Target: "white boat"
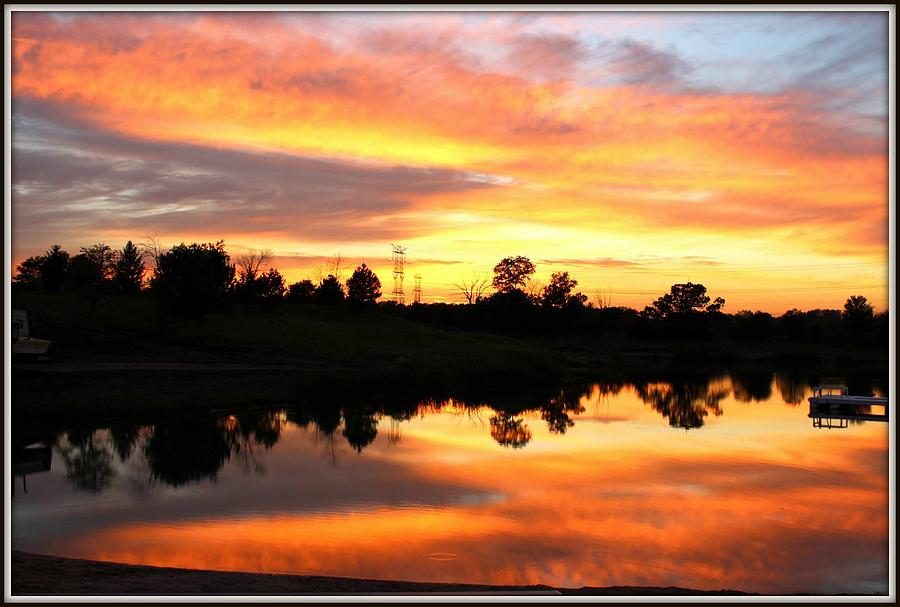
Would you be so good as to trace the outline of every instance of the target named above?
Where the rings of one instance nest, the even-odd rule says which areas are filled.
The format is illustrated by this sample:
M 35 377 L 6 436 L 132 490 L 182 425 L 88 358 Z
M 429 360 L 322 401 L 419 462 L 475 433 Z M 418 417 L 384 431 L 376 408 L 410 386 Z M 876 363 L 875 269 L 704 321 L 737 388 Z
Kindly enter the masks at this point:
M 30 332 L 27 313 L 23 310 L 12 309 L 12 355 L 15 357 L 25 357 L 40 360 L 50 360 L 50 356 L 52 345 L 52 341 L 30 337 Z

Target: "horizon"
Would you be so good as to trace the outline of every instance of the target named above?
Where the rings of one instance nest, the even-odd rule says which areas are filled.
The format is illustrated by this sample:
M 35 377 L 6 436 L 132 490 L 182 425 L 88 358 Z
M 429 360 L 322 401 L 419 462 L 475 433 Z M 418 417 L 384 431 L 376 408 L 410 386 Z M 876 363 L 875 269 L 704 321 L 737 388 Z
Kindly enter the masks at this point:
M 611 293 L 611 305 L 641 309 L 679 282 L 703 283 L 712 297 L 725 297 L 727 314 L 746 309 L 780 314 L 789 309 L 840 309 L 849 295 L 864 295 L 880 311 L 888 308 L 888 12 L 855 12 L 475 13 L 144 12 L 92 13 L 15 11 L 12 15 L 12 267 L 57 242 L 71 252 L 100 241 L 115 247 L 156 234 L 162 245 L 223 240 L 233 258 L 250 249 L 267 249 L 288 283 L 310 277 L 323 261 L 342 251 L 350 268 L 364 262 L 380 276 L 385 300 L 391 275 L 390 242 L 407 246 L 407 292 L 421 273 L 423 301 L 455 301 L 453 283 L 490 271 L 503 256 L 525 255 L 537 264 L 536 280 L 545 283 L 553 271 L 568 271 L 591 300 L 598 289 Z

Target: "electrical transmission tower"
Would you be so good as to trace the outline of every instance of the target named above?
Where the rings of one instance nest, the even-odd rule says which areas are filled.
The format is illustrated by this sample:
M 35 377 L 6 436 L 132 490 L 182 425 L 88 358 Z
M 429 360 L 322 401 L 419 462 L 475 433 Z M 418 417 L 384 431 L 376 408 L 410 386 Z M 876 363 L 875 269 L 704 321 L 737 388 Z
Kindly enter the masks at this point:
M 414 303 L 421 303 L 421 275 L 417 274 L 416 273 L 415 277 L 414 298 Z
M 393 269 L 394 285 L 392 295 L 394 302 L 399 304 L 403 304 L 405 299 L 403 287 L 405 258 L 406 248 L 400 245 L 392 244 L 393 254 L 392 253 L 393 265 Z

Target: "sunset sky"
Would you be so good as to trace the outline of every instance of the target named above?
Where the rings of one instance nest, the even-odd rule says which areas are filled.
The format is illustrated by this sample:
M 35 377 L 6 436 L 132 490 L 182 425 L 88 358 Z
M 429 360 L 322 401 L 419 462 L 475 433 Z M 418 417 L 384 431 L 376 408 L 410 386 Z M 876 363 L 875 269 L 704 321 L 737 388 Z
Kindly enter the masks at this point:
M 536 279 L 544 283 L 553 271 L 568 270 L 592 299 L 597 289 L 610 292 L 611 304 L 642 307 L 677 282 L 702 282 L 734 312 L 742 309 L 839 308 L 850 294 L 864 294 L 881 310 L 888 305 L 888 13 L 595 12 L 591 13 L 49 13 L 16 11 L 12 16 L 12 265 L 58 242 L 71 252 L 100 240 L 116 247 L 154 234 L 163 245 L 224 239 L 231 255 L 268 247 L 289 283 L 310 276 L 324 259 L 341 250 L 352 266 L 364 260 L 378 272 L 389 298 L 391 242 L 408 246 L 406 290 L 410 300 L 414 274 L 421 274 L 424 301 L 454 301 L 453 283 L 489 271 L 502 256 L 527 255 L 538 265 Z

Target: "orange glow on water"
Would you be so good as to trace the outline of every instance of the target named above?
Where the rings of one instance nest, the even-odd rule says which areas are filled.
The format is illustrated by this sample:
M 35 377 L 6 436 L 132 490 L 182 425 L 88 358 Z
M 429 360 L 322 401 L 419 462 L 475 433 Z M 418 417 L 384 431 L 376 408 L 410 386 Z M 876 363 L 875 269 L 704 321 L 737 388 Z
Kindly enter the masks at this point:
M 280 572 L 372 578 L 505 584 L 600 585 L 674 585 L 705 589 L 729 588 L 773 593 L 821 591 L 846 573 L 850 561 L 870 572 L 856 582 L 876 585 L 886 578 L 887 492 L 886 425 L 872 422 L 833 432 L 813 429 L 804 406 L 788 406 L 774 393 L 768 400 L 741 402 L 729 380 L 709 385 L 722 413 L 708 416 L 703 427 L 688 431 L 673 428 L 629 386 L 614 395 L 589 390 L 581 399 L 582 412 L 565 435 L 551 434 L 538 413 L 518 415 L 533 437 L 523 449 L 505 449 L 492 440 L 489 424 L 491 408 L 431 407 L 399 425 L 402 439 L 393 443 L 381 437 L 359 453 L 341 441 L 323 443 L 312 431 L 288 424 L 273 451 L 254 455 L 265 470 L 260 477 L 235 468 L 221 472 L 217 481 L 160 493 L 135 515 L 94 519 L 82 530 L 73 528 L 38 545 L 24 539 L 20 548 L 85 558 L 162 566 L 239 571 Z M 378 431 L 387 433 L 388 421 L 382 417 Z M 665 390 L 668 384 L 654 384 L 650 389 Z

